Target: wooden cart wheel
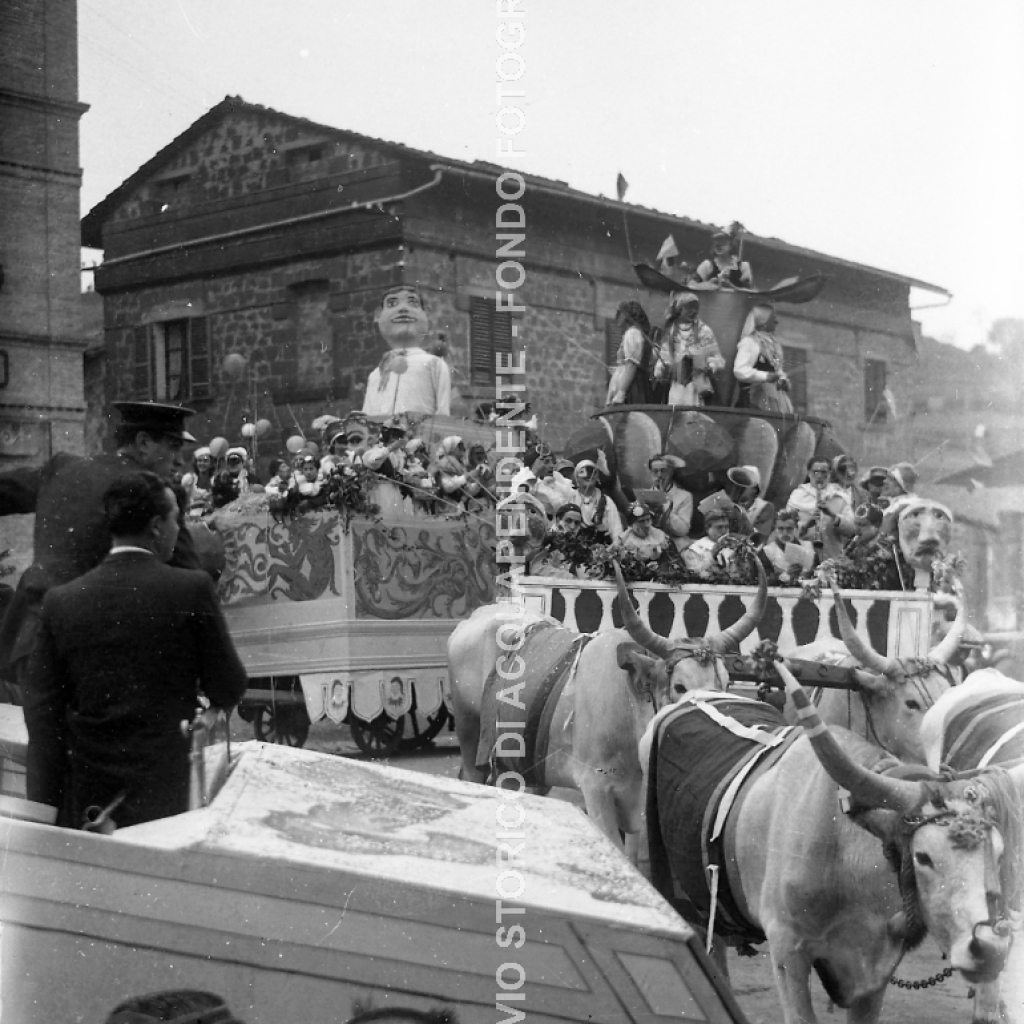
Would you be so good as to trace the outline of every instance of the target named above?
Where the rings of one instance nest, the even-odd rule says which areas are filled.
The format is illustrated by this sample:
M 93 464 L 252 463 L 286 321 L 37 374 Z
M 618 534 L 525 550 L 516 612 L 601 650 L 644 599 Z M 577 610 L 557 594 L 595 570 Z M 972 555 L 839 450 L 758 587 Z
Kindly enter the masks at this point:
M 406 716 L 401 716 L 395 721 L 383 713 L 370 723 L 364 722 L 355 715 L 351 716 L 350 729 L 353 738 L 360 750 L 370 758 L 387 758 L 396 751 L 401 741 L 404 730 Z
M 404 737 L 402 745 L 408 749 L 418 749 L 426 746 L 440 733 L 449 720 L 449 714 L 446 707 L 443 703 L 433 715 L 421 715 L 415 710 L 409 715 L 412 734 Z
M 292 747 L 302 747 L 308 737 L 311 722 L 305 706 L 297 704 L 282 704 L 275 707 L 264 705 L 256 706 L 253 720 L 254 736 L 261 742 L 275 743 Z

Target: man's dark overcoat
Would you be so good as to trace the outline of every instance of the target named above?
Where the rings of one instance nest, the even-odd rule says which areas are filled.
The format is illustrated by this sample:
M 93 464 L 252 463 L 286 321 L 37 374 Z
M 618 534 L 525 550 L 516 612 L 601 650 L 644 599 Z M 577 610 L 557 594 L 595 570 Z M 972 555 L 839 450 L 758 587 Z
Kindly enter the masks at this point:
M 50 589 L 43 600 L 38 637 L 25 679 L 24 700 L 28 737 L 27 798 L 59 807 L 62 822 L 78 828 L 88 804 L 104 806 L 124 788 L 129 797 L 113 817 L 120 827 L 178 813 L 188 809 L 189 743 L 179 725 L 194 718 L 199 690 L 217 707 L 233 707 L 246 689 L 246 673 L 236 653 L 210 577 L 202 571 L 172 568 L 144 550 L 111 553 L 99 566 L 70 583 Z
M 0 672 L 16 678 L 16 666 L 29 656 L 34 641 L 42 599 L 49 588 L 74 580 L 102 562 L 112 543 L 103 512 L 103 496 L 110 485 L 120 476 L 143 469 L 128 450 L 87 458 L 59 453 L 42 467 L 16 470 L 0 474 L 0 515 L 35 513 L 33 563 L 22 576 L 14 597 L 0 625 Z M 182 527 L 171 563 L 182 568 L 199 568 L 189 530 Z

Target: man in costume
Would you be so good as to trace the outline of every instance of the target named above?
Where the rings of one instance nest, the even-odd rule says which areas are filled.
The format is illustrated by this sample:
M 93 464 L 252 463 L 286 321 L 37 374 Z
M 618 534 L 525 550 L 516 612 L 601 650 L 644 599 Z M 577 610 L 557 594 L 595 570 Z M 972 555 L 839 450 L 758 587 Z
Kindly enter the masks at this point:
M 678 456 L 668 453 L 662 453 L 651 458 L 648 463 L 655 479 L 656 489 L 664 493 L 666 499 L 657 518 L 657 524 L 671 539 L 677 551 L 682 554 L 692 542 L 690 534 L 694 507 L 693 495 L 682 486 L 682 471 L 685 467 L 685 461 Z
M 50 588 L 43 599 L 38 632 L 24 682 L 25 719 L 29 736 L 26 781 L 28 799 L 58 807 L 58 823 L 80 828 L 88 806 L 108 807 L 123 793 L 123 799 L 111 816 L 118 826 L 132 825 L 188 810 L 190 743 L 180 724 L 194 718 L 200 689 L 215 708 L 230 709 L 246 690 L 246 674 L 229 635 L 212 580 L 205 572 L 168 567 L 178 535 L 178 505 L 173 490 L 154 472 L 136 472 L 117 477 L 102 496 L 105 522 L 114 545 L 99 565 L 70 583 Z
M 726 288 L 753 288 L 753 282 L 750 264 L 740 260 L 737 251 L 738 245 L 739 225 L 733 225 L 737 238 L 725 230 L 717 230 L 712 237 L 711 247 L 713 252 L 710 257 L 699 264 L 690 284 L 713 283 Z
M 184 428 L 184 420 L 194 412 L 181 407 L 149 402 L 118 402 L 113 404 L 123 420 L 115 430 L 116 452 L 89 458 L 59 452 L 41 468 L 17 469 L 0 475 L 0 515 L 35 513 L 34 538 L 34 562 L 24 574 L 0 627 L 0 673 L 6 681 L 6 702 L 20 703 L 19 687 L 37 631 L 39 613 L 45 593 L 54 586 L 70 582 L 101 563 L 110 548 L 110 534 L 103 513 L 103 495 L 112 481 L 126 472 L 146 469 L 169 481 L 172 473 L 183 469 L 182 447 L 196 440 Z M 171 565 L 187 568 L 201 567 L 189 529 L 180 529 Z
M 428 352 L 422 347 L 429 325 L 425 305 L 419 290 L 413 286 L 399 285 L 387 291 L 375 316 L 375 322 L 389 349 L 376 369 L 370 373 L 362 412 L 370 416 L 389 417 L 403 412 L 418 415 L 450 415 L 451 385 L 449 368 L 443 358 Z

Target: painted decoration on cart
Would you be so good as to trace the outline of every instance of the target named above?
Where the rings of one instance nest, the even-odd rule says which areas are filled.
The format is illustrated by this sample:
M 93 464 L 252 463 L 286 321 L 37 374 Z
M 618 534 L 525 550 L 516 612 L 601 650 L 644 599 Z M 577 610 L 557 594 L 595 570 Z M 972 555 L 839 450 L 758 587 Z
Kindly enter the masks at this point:
M 350 705 L 352 713 L 363 722 L 371 722 L 378 718 L 385 709 L 384 671 L 371 671 L 351 674 L 347 677 L 350 681 Z
M 303 673 L 300 677 L 307 710 L 311 722 L 314 723 L 326 717 L 336 724 L 341 724 L 347 717 L 350 699 L 350 681 L 337 673 Z
M 445 522 L 398 526 L 368 522 L 355 522 L 352 527 L 353 549 L 353 578 L 356 601 L 356 617 L 389 619 L 424 618 L 459 619 L 494 599 L 494 526 L 488 522 Z
M 309 601 L 341 594 L 336 555 L 342 534 L 341 519 L 335 512 L 322 510 L 305 514 L 284 522 L 275 522 L 268 513 L 216 513 L 213 520 L 216 530 L 224 540 L 226 569 L 219 583 L 221 601 L 227 605 L 241 605 L 271 600 Z
M 412 711 L 414 688 L 417 680 L 413 677 L 405 677 L 395 674 L 387 678 L 384 685 L 384 711 L 393 721 Z
M 416 678 L 414 686 L 417 712 L 429 719 L 441 710 L 442 703 L 448 703 L 444 700 L 443 689 L 447 682 L 446 677 L 426 673 Z

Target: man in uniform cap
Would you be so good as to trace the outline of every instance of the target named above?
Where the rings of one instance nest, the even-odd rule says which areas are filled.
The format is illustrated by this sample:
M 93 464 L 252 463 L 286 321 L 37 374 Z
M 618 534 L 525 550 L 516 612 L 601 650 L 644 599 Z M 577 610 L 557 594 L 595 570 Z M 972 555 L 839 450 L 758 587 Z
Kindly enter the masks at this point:
M 184 429 L 185 419 L 195 413 L 179 406 L 148 402 L 114 402 L 122 422 L 114 429 L 116 451 L 88 458 L 59 452 L 41 467 L 18 469 L 0 474 L 0 516 L 35 513 L 34 562 L 22 576 L 15 595 L 0 626 L 0 674 L 6 683 L 2 696 L 7 702 L 20 703 L 20 683 L 36 636 L 43 597 L 51 587 L 70 582 L 97 566 L 105 557 L 112 543 L 103 512 L 103 495 L 112 482 L 126 472 L 146 469 L 166 479 L 183 468 L 182 447 L 196 439 Z M 199 563 L 188 528 L 181 528 L 170 565 L 198 569 Z

